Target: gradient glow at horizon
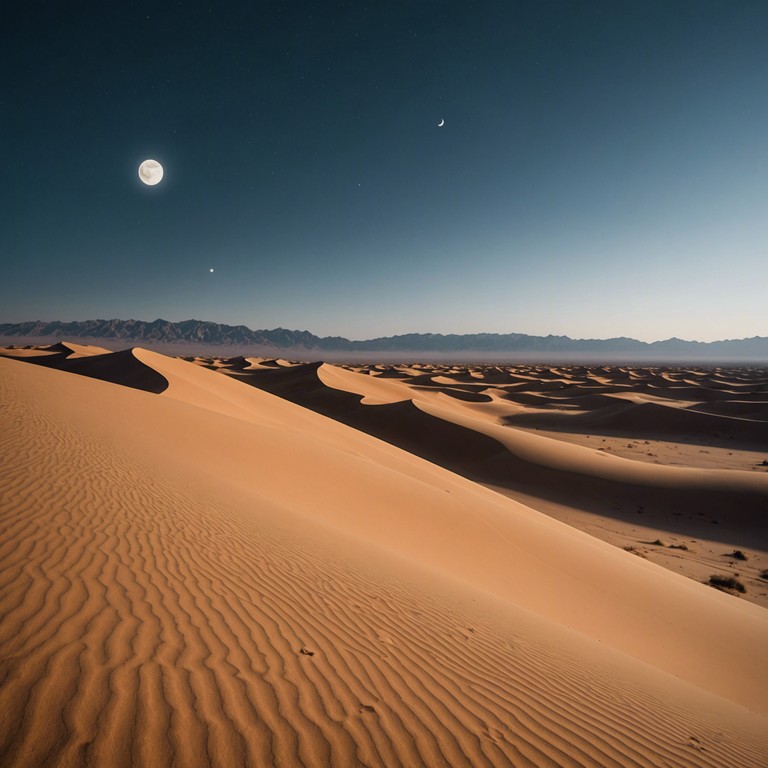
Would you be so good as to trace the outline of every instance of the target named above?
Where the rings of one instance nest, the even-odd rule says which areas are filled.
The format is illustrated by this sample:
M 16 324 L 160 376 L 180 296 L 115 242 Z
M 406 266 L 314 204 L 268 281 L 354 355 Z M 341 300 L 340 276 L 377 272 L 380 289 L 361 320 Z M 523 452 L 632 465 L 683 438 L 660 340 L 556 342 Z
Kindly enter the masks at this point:
M 262 9 L 241 1 L 218 8 L 193 0 L 182 8 L 101 7 L 93 12 L 19 7 L 3 32 L 4 101 L 10 106 L 0 132 L 15 193 L 4 203 L 0 247 L 7 263 L 0 287 L 0 322 L 108 317 L 202 319 L 257 328 L 278 326 L 356 338 L 412 332 L 565 334 L 575 337 L 631 336 L 647 341 L 674 336 L 701 340 L 768 335 L 768 88 L 768 3 L 733 2 L 512 2 L 419 4 L 394 2 L 378 8 Z M 136 158 L 158 156 L 173 172 L 173 181 L 143 191 L 136 181 Z M 141 42 L 149 37 L 166 41 L 149 57 Z M 117 46 L 109 30 L 123 30 Z

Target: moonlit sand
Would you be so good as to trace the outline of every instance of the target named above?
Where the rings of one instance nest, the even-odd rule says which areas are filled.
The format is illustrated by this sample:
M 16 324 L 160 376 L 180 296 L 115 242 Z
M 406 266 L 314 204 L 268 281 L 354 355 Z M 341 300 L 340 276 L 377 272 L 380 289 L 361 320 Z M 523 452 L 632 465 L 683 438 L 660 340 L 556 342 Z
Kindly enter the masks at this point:
M 756 397 L 767 381 L 695 372 L 652 379 L 657 396 L 633 384 L 653 371 L 303 365 L 261 358 L 179 360 L 138 348 L 114 353 L 64 342 L 47 348 L 7 349 L 0 358 L 0 522 L 0 663 L 0 761 L 4 765 L 247 766 L 765 766 L 768 758 L 768 613 L 759 603 L 757 567 L 764 545 L 768 474 L 750 464 L 766 423 Z M 733 427 L 734 439 L 706 450 L 732 454 L 726 469 L 696 458 L 653 408 L 675 408 L 686 431 L 709 428 L 708 418 Z M 598 422 L 604 397 L 619 416 L 613 430 L 657 429 L 659 438 L 640 456 Z M 702 584 L 705 573 L 734 573 L 727 544 L 746 553 L 737 570 L 750 583 L 745 597 Z M 691 396 L 711 391 L 741 392 L 697 409 L 663 403 L 679 385 Z M 681 553 L 681 564 L 654 559 L 659 549 Z M 728 414 L 736 401 L 753 404 L 756 414 Z M 622 548 L 632 540 L 645 557 Z

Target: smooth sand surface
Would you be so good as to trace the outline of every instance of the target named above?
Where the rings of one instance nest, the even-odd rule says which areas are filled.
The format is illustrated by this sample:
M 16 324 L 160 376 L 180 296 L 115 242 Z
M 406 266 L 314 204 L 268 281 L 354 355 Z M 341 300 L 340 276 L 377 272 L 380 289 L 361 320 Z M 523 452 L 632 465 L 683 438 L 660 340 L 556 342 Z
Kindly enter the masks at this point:
M 441 410 L 444 400 L 466 409 L 467 403 L 444 393 L 428 394 L 429 403 L 391 400 L 395 393 L 368 373 L 259 363 L 206 367 L 137 349 L 113 354 L 111 380 L 104 380 L 105 360 L 93 367 L 97 375 L 0 358 L 0 764 L 33 765 L 763 766 L 768 761 L 768 612 L 612 546 L 383 440 L 240 381 L 245 373 L 286 378 L 280 386 L 296 395 L 307 378 L 311 397 L 322 400 L 324 388 L 339 409 L 350 397 L 369 413 L 402 417 L 404 432 L 441 428 L 447 441 L 469 436 L 486 446 L 499 440 L 463 422 L 479 418 L 456 407 L 450 420 Z M 360 395 L 330 387 L 354 376 L 372 381 L 368 397 L 379 404 L 360 404 Z M 672 468 L 672 492 L 712 493 Z M 572 470 L 588 448 L 553 441 Z M 147 368 L 163 389 L 136 388 L 137 374 Z M 548 439 L 522 432 L 523 449 L 537 453 Z M 737 480 L 737 494 L 754 495 L 754 487 Z M 622 464 L 626 460 L 598 455 L 595 461 Z

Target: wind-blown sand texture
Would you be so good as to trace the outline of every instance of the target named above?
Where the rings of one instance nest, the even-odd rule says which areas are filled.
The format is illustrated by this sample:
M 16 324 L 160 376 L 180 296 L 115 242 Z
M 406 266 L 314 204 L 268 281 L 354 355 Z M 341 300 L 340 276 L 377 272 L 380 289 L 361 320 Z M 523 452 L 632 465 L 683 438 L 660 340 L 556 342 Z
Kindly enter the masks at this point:
M 37 356 L 0 360 L 0 762 L 3 766 L 326 765 L 483 766 L 764 766 L 768 758 L 768 612 L 638 558 L 392 444 L 235 379 L 247 375 L 314 375 L 315 397 L 348 398 L 350 382 L 365 381 L 370 420 L 401 421 L 405 432 L 442 428 L 449 460 L 457 439 L 473 435 L 482 461 L 482 445 L 498 444 L 494 420 L 462 409 L 477 403 L 440 393 L 427 402 L 395 399 L 398 376 L 372 376 L 328 366 L 303 369 L 259 360 L 218 364 L 221 372 L 138 349 L 112 355 L 82 355 L 92 366 L 40 365 Z M 738 494 L 746 500 L 741 525 L 755 522 L 766 475 L 736 471 L 735 490 L 715 473 L 702 487 L 681 469 L 643 465 L 652 471 L 669 470 L 668 493 Z M 584 447 L 559 443 L 568 471 L 579 472 Z M 538 436 L 523 432 L 529 464 L 544 450 Z M 460 406 L 449 420 L 441 410 L 444 399 Z M 288 378 L 280 385 L 297 393 L 302 383 Z M 639 489 L 651 481 L 642 472 L 632 480 Z M 435 376 L 413 368 L 412 378 Z

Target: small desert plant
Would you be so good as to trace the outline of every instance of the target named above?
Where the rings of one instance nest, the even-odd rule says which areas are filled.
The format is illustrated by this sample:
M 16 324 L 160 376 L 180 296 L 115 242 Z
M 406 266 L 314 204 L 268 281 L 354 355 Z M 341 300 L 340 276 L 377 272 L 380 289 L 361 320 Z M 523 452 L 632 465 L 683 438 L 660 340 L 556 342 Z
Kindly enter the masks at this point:
M 736 591 L 742 593 L 746 592 L 746 587 L 737 579 L 731 576 L 717 575 L 710 575 L 708 584 L 718 589 Z
M 743 561 L 747 560 L 747 555 L 743 551 L 739 550 L 735 550 L 727 555 L 737 560 Z
M 764 580 L 768 580 L 768 569 L 763 569 L 760 574 L 760 578 Z

